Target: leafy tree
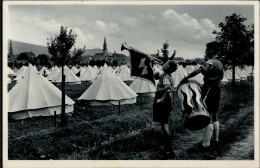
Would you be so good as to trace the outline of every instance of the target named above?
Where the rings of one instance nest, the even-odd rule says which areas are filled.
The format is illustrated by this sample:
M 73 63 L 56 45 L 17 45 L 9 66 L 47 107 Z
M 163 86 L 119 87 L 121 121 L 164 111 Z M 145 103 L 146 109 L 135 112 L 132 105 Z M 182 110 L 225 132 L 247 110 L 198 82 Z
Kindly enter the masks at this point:
M 74 49 L 71 56 L 70 64 L 73 65 L 78 65 L 82 64 L 82 54 L 85 53 L 86 49 L 85 45 L 83 48 L 78 48 L 80 49 L 74 48 Z
M 65 27 L 61 26 L 60 30 L 60 34 L 54 38 L 52 37 L 47 39 L 47 45 L 48 51 L 52 57 L 52 61 L 53 60 L 55 65 L 59 65 L 62 66 L 62 103 L 61 122 L 61 126 L 65 126 L 67 125 L 67 121 L 65 115 L 65 81 L 64 68 L 65 64 L 67 64 L 71 62 L 72 57 L 77 56 L 83 52 L 81 51 L 85 51 L 85 47 L 82 49 L 74 49 L 73 55 L 71 55 L 71 49 L 73 46 L 76 40 L 77 35 L 76 34 L 72 34 L 72 28 L 68 33 L 67 31 L 67 27 Z
M 113 60 L 112 62 L 112 66 L 117 67 L 119 64 L 117 60 Z
M 43 66 L 47 66 L 51 63 L 49 63 L 50 61 L 50 57 L 48 55 L 44 54 L 39 54 L 41 55 L 38 55 L 36 59 L 38 60 L 36 61 L 40 64 L 39 65 Z
M 250 24 L 252 25 L 248 26 L 248 35 L 247 33 L 248 37 L 246 37 L 250 40 L 249 47 L 250 47 L 248 52 L 247 53 L 244 58 L 244 61 L 245 65 L 251 65 L 253 68 L 254 64 L 254 24 Z
M 169 45 L 167 41 L 164 43 L 163 44 L 163 48 L 161 50 L 163 54 L 163 57 L 160 59 L 164 62 L 163 63 L 167 62 L 169 53 L 168 49 Z
M 20 53 L 17 58 L 17 60 L 28 60 L 28 55 L 25 53 Z
M 17 60 L 26 60 L 24 61 L 30 63 L 34 65 L 35 63 L 35 58 L 36 58 L 34 53 L 32 52 L 22 52 L 24 53 L 20 53 L 17 57 Z
M 233 74 L 232 81 L 233 86 L 235 83 L 235 66 L 242 65 L 244 64 L 245 59 L 249 58 L 248 57 L 248 53 L 250 49 L 250 31 L 247 26 L 243 23 L 246 19 L 234 13 L 230 16 L 226 16 L 224 24 L 222 21 L 219 25 L 219 26 L 221 30 L 219 32 L 215 31 L 214 30 L 213 34 L 216 34 L 216 40 L 221 43 L 220 44 L 219 54 L 221 62 L 225 65 L 231 66 Z
M 93 59 L 92 58 L 89 62 L 89 65 L 93 67 L 94 66 L 96 65 L 96 61 Z

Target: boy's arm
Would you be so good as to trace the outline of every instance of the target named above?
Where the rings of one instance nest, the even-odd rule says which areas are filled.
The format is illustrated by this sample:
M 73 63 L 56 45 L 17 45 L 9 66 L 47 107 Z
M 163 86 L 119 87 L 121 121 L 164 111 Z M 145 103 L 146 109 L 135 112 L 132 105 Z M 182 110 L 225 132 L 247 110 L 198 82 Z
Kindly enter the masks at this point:
M 193 77 L 200 73 L 201 73 L 201 68 L 200 68 L 196 70 L 195 70 L 189 74 L 189 75 L 182 79 L 183 80 L 179 83 L 183 83 L 187 82 L 188 79 Z
M 161 99 L 158 99 L 157 102 L 163 102 L 169 93 L 170 95 L 172 91 L 171 83 L 170 80 L 166 78 L 163 82 L 164 86 L 164 88 L 160 90 L 164 90 L 164 93 Z

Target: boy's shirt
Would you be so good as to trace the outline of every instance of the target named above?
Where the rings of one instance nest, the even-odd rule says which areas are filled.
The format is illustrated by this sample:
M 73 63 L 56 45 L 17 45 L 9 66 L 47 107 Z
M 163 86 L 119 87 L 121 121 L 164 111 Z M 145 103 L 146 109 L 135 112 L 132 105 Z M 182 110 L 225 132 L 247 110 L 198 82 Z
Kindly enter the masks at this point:
M 205 66 L 201 66 L 201 72 L 204 76 L 204 84 L 210 84 L 208 85 L 218 84 L 220 83 L 223 77 L 223 67 L 222 63 L 218 60 L 214 58 L 212 59 L 210 59 L 207 61 Z

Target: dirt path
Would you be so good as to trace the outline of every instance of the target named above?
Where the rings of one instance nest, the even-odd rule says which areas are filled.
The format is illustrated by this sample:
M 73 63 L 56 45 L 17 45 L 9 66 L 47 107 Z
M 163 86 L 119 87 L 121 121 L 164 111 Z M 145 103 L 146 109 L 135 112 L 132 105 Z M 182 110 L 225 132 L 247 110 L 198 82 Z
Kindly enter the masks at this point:
M 244 159 L 242 160 L 249 159 L 253 159 L 254 147 L 254 130 L 253 126 L 247 129 L 248 133 L 246 136 L 246 138 L 240 141 L 234 143 L 228 151 L 222 156 L 216 158 L 216 160 L 237 160 Z

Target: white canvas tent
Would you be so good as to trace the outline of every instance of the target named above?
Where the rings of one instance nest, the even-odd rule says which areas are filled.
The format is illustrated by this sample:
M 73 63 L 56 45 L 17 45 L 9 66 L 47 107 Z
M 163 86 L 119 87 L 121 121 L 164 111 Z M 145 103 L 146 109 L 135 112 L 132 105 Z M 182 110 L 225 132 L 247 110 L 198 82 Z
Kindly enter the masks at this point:
M 49 116 L 54 115 L 55 110 L 57 114 L 61 114 L 61 91 L 40 74 L 38 73 L 32 65 L 29 65 L 28 69 L 24 75 L 24 79 L 18 83 L 10 90 L 8 94 L 9 106 L 8 112 L 11 118 L 16 119 L 23 119 L 31 117 L 40 116 Z M 66 104 L 65 111 L 66 113 L 73 112 L 74 104 L 75 102 L 66 96 L 65 99 Z
M 93 67 L 96 73 L 98 73 L 98 69 L 99 70 L 97 66 L 96 65 Z
M 50 72 L 49 72 L 45 66 L 44 65 L 40 71 L 39 70 L 40 74 L 41 74 L 45 76 L 49 75 Z
M 132 104 L 136 102 L 136 100 L 137 94 L 130 88 L 121 80 L 114 74 L 110 71 L 109 67 L 105 64 L 103 68 L 103 73 L 97 77 L 97 78 L 93 83 L 78 99 L 79 100 L 86 100 L 90 101 L 90 105 L 95 106 L 105 105 L 109 105 L 114 104 L 112 105 L 128 104 Z
M 225 76 L 228 81 L 232 81 L 232 77 L 233 79 L 232 74 L 232 70 L 226 70 L 224 73 L 224 78 Z M 235 81 L 238 82 L 240 81 L 240 77 L 236 74 L 238 73 L 235 73 Z
M 154 97 L 156 91 L 156 87 L 155 86 L 150 80 L 138 77 L 137 76 L 134 80 L 129 86 L 134 92 L 140 95 L 143 95 L 150 96 Z
M 18 73 L 18 77 L 17 75 L 13 80 L 17 82 L 18 82 L 22 79 L 24 78 L 24 74 L 25 74 L 28 68 L 26 67 L 27 68 L 23 68 L 23 70 L 21 70 L 19 74 Z M 38 72 L 38 71 L 37 70 L 37 72 Z
M 49 81 L 53 81 L 56 76 L 57 76 L 60 71 L 58 67 L 56 66 L 54 67 L 52 67 L 50 72 L 48 76 L 47 77 L 47 78 Z
M 240 80 L 244 81 L 247 80 L 247 76 L 249 76 L 238 68 L 237 69 L 236 67 L 235 72 L 240 78 Z
M 192 72 L 194 70 L 195 66 L 191 65 L 187 65 L 185 68 L 185 69 L 187 73 L 188 74 Z
M 80 76 L 78 77 L 82 76 L 82 75 L 86 70 L 88 68 L 84 67 L 81 67 L 80 66 L 79 71 L 76 75 L 76 76 Z
M 79 71 L 79 69 L 74 66 L 71 68 L 71 71 L 75 74 L 77 74 Z
M 90 66 L 88 66 L 85 70 L 80 76 L 81 81 L 93 81 L 97 76 L 96 72 L 95 72 L 94 68 L 93 68 Z
M 14 76 L 15 74 L 13 70 L 9 67 L 8 68 L 8 75 L 10 76 Z
M 200 73 L 198 74 L 192 78 L 190 78 L 190 80 L 194 80 L 198 82 L 200 84 L 204 84 L 204 79 L 203 81 L 204 77 L 202 74 L 203 73 Z M 200 66 L 198 63 L 193 69 L 193 71 L 199 69 L 200 67 Z
M 171 74 L 172 77 L 174 82 L 174 87 L 177 87 L 182 79 L 187 76 L 187 72 L 186 71 L 183 67 L 182 65 L 179 65 L 176 71 Z
M 24 72 L 27 68 L 26 66 L 22 66 L 15 74 L 15 76 L 18 76 L 19 74 Z
M 221 83 L 227 83 L 228 81 L 226 77 L 224 75 L 221 81 Z
M 65 65 L 64 68 L 65 81 L 66 83 L 77 84 L 81 84 L 81 80 Z M 61 83 L 62 81 L 62 71 L 60 71 L 54 78 L 52 81 L 52 82 L 57 83 Z
M 120 68 L 118 75 L 121 80 L 122 78 L 122 81 L 131 81 L 134 79 L 132 78 L 131 77 L 131 72 L 129 68 L 125 65 L 121 65 Z

